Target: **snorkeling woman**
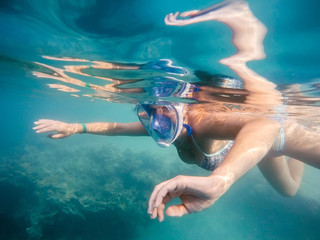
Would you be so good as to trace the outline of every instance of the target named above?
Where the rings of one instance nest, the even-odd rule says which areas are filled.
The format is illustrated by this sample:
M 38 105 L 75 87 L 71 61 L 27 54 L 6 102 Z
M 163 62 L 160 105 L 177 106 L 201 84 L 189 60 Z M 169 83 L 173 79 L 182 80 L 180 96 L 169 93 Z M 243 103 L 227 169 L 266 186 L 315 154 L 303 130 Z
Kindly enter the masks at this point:
M 70 124 L 58 121 L 43 119 L 36 122 L 34 129 L 37 133 L 52 132 L 51 138 L 63 138 L 78 133 L 87 133 L 108 135 L 145 136 L 150 135 L 160 146 L 165 147 L 174 144 L 181 159 L 188 163 L 193 163 L 213 172 L 208 177 L 179 176 L 161 183 L 155 187 L 149 201 L 148 212 L 152 218 L 164 219 L 164 212 L 165 204 L 174 198 L 179 197 L 183 203 L 168 207 L 166 213 L 170 216 L 177 216 L 200 211 L 209 207 L 213 204 L 242 176 L 252 168 L 257 165 L 266 178 L 276 190 L 285 195 L 290 196 L 294 195 L 299 187 L 305 163 L 320 169 L 320 134 L 298 123 L 285 114 L 275 111 L 270 114 L 264 109 L 282 109 L 281 95 L 275 88 L 274 84 L 268 81 L 247 67 L 245 62 L 264 58 L 264 54 L 262 42 L 266 33 L 266 29 L 263 24 L 256 19 L 250 10 L 247 3 L 243 1 L 227 1 L 217 6 L 200 11 L 192 11 L 179 14 L 183 19 L 178 19 L 178 13 L 168 15 L 164 21 L 169 25 L 185 25 L 202 21 L 215 20 L 223 22 L 233 30 L 233 42 L 237 50 L 236 54 L 220 61 L 234 71 L 243 81 L 243 87 L 246 93 L 245 103 L 257 107 L 260 111 L 252 111 L 252 107 L 244 107 L 234 113 L 233 109 L 228 107 L 223 111 L 212 102 L 202 102 L 193 104 L 173 103 L 164 101 L 142 102 L 137 105 L 137 114 L 140 121 L 131 123 L 102 123 Z M 201 91 L 188 93 L 200 99 Z
M 275 188 L 285 195 L 294 195 L 299 186 L 303 171 L 303 162 L 320 169 L 320 135 L 288 118 L 279 120 L 268 117 L 240 114 L 235 115 L 225 112 L 213 112 L 211 104 L 176 104 L 154 103 L 152 104 L 139 104 L 136 109 L 140 121 L 131 123 L 105 123 L 69 124 L 57 121 L 43 119 L 35 122 L 37 133 L 52 132 L 58 132 L 49 137 L 56 138 L 62 138 L 77 133 L 84 133 L 101 134 L 111 136 L 119 135 L 134 136 L 145 136 L 150 135 L 160 146 L 165 147 L 174 144 L 181 159 L 189 163 L 193 163 L 209 170 L 214 170 L 209 177 L 191 177 L 190 178 L 203 181 L 203 185 L 199 191 L 210 189 L 210 204 L 195 209 L 191 207 L 186 210 L 190 212 L 197 211 L 212 204 L 236 181 L 258 163 L 259 168 Z M 160 220 L 164 219 L 158 206 L 173 186 L 178 189 L 182 186 L 187 186 L 183 182 L 190 177 L 178 177 L 174 180 L 161 185 L 155 188 L 155 192 L 151 197 L 149 211 L 153 217 L 158 216 Z M 215 139 L 227 141 L 225 142 L 215 141 Z M 287 160 L 284 155 L 292 159 Z M 195 184 L 194 179 L 190 183 Z M 170 197 L 175 196 L 169 193 Z

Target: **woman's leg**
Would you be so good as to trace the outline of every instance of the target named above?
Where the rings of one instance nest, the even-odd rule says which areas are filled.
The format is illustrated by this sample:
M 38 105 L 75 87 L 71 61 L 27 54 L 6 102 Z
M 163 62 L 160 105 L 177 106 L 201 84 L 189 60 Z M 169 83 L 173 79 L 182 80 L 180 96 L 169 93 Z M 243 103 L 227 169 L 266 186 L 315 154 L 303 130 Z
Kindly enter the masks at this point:
M 286 138 L 283 153 L 286 155 L 299 160 L 307 164 L 320 169 L 320 133 L 309 127 L 293 122 L 285 126 L 285 134 Z
M 281 194 L 287 196 L 291 196 L 295 195 L 300 185 L 303 174 L 305 164 L 302 162 L 292 158 L 288 158 L 284 156 L 273 158 L 266 158 L 262 159 L 258 165 L 261 172 L 267 180 L 274 188 L 276 190 Z

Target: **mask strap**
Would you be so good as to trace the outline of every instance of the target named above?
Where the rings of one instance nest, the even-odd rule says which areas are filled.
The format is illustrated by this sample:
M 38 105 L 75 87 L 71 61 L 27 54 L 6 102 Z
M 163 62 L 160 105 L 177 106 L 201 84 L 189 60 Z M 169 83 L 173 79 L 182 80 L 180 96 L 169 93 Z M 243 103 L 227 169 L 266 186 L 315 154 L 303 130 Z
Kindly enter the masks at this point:
M 183 124 L 183 127 L 186 128 L 187 132 L 188 132 L 188 136 L 192 135 L 192 133 L 193 131 L 191 126 L 187 124 Z

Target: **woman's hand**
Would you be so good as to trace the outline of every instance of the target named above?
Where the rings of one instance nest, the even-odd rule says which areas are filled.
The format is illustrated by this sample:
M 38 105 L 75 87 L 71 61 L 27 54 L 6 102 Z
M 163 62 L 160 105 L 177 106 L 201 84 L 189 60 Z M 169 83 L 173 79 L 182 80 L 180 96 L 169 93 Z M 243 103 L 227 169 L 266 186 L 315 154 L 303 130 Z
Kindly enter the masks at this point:
M 239 0 L 237 1 L 225 1 L 202 10 L 196 10 L 188 11 L 184 12 L 179 15 L 179 11 L 173 14 L 172 13 L 168 14 L 165 18 L 165 23 L 168 25 L 172 25 L 181 26 L 206 21 L 215 20 L 228 23 L 228 20 L 237 17 L 241 18 L 243 13 L 247 13 L 249 9 L 247 2 Z
M 194 23 L 199 22 L 199 19 L 193 18 L 188 18 L 186 17 L 190 17 L 194 14 L 198 12 L 198 10 L 192 10 L 194 11 L 190 11 L 182 13 L 179 15 L 179 12 L 173 13 L 175 14 L 171 13 L 167 15 L 166 14 L 165 21 L 166 25 L 170 25 L 181 26 L 188 25 Z M 181 19 L 178 19 L 179 16 Z
M 82 125 L 80 124 L 75 123 L 73 124 L 69 124 L 64 122 L 47 119 L 41 119 L 33 123 L 36 125 L 33 129 L 34 130 L 38 133 L 53 132 L 57 132 L 54 134 L 49 134 L 48 137 L 55 139 L 64 138 L 76 133 L 81 133 L 83 129 Z
M 172 199 L 179 197 L 182 203 L 181 204 L 168 207 L 166 211 L 166 215 L 171 216 L 182 216 L 189 213 L 198 212 L 210 207 L 212 205 L 227 191 L 233 181 L 227 177 L 226 177 L 212 175 L 208 177 L 182 176 L 179 176 L 161 183 L 156 186 L 153 191 L 149 200 L 148 212 L 153 220 L 158 217 L 159 221 L 163 221 L 165 204 L 167 203 Z

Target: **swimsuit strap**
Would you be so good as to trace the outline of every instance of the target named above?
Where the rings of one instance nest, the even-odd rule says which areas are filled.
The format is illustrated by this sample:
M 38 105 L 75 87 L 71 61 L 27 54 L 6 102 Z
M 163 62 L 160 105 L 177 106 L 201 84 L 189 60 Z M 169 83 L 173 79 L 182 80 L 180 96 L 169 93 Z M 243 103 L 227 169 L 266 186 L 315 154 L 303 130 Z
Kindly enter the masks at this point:
M 203 151 L 197 143 L 192 133 L 193 133 L 192 127 L 187 124 L 183 124 L 183 127 L 186 128 L 187 132 L 188 132 L 188 136 L 191 136 L 193 142 L 197 148 L 205 157 L 202 162 L 200 167 L 201 167 L 207 170 L 212 171 L 220 165 L 220 164 L 224 159 L 230 150 L 234 143 L 234 141 L 229 141 L 222 149 L 217 152 L 211 153 L 213 154 L 208 154 Z
M 197 148 L 204 156 L 209 157 L 217 156 L 222 154 L 226 149 L 230 149 L 234 143 L 234 141 L 230 141 L 221 149 L 217 152 L 216 152 L 209 154 L 205 153 L 200 147 L 195 140 L 193 134 L 193 130 L 191 126 L 187 124 L 184 123 L 183 126 L 187 130 L 188 134 L 189 137 L 190 135 L 193 141 L 193 142 Z
M 270 116 L 267 118 L 277 121 L 280 125 L 281 127 L 278 135 L 273 145 L 274 154 L 272 154 L 272 157 L 277 157 L 283 155 L 283 153 L 285 142 L 285 135 L 284 126 L 283 128 L 284 123 L 287 119 L 287 116 L 282 113 L 286 108 L 286 106 L 278 106 L 276 109 L 277 115 Z
M 273 146 L 275 153 L 274 155 L 276 156 L 280 155 L 278 156 L 282 155 L 283 149 L 284 149 L 285 141 L 285 134 L 284 129 L 282 126 L 277 137 L 275 141 Z

